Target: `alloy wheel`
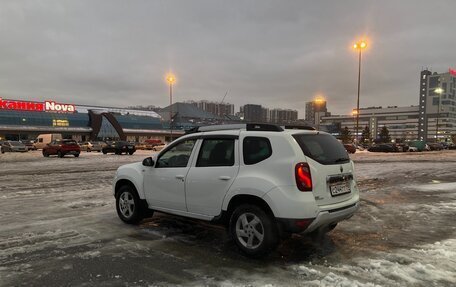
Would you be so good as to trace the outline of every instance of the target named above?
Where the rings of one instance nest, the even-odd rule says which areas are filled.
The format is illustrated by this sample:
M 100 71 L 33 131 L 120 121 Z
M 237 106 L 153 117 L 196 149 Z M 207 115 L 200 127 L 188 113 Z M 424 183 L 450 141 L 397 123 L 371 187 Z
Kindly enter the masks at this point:
M 263 243 L 264 237 L 264 228 L 262 223 L 259 217 L 252 213 L 242 213 L 238 218 L 236 222 L 236 230 L 235 228 L 237 238 L 240 243 L 245 247 L 249 249 L 254 249 L 259 247 Z
M 119 200 L 119 208 L 122 215 L 127 219 L 128 219 L 133 216 L 135 209 L 135 203 L 133 195 L 129 192 L 125 191 L 120 195 Z

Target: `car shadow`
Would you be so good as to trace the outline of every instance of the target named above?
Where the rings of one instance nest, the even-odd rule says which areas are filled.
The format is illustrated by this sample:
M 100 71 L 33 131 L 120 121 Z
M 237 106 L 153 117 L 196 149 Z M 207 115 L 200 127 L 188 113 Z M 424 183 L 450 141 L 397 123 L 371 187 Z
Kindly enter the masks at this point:
M 187 254 L 191 254 L 194 247 L 194 253 L 200 253 L 202 248 L 208 254 L 217 254 L 226 259 L 237 261 L 241 260 L 257 264 L 274 264 L 281 263 L 286 265 L 320 259 L 337 251 L 338 247 L 333 241 L 330 235 L 324 234 L 311 237 L 312 236 L 301 235 L 295 234 L 284 240 L 283 238 L 277 249 L 267 256 L 259 259 L 252 259 L 242 254 L 230 237 L 225 227 L 202 221 L 171 215 L 156 212 L 153 217 L 143 220 L 139 226 L 140 234 L 130 235 L 136 239 L 147 240 L 162 240 L 171 242 L 180 245 Z

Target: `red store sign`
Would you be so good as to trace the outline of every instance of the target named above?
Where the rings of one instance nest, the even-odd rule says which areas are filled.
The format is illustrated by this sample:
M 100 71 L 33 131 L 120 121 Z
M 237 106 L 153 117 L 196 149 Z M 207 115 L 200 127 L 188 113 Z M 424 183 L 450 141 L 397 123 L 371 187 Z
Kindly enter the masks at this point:
M 53 101 L 45 101 L 44 103 L 36 102 L 17 101 L 13 100 L 4 100 L 0 97 L 0 110 L 9 110 L 32 111 L 38 111 L 66 113 L 72 113 L 76 112 L 75 105 L 71 104 L 63 104 L 57 103 Z

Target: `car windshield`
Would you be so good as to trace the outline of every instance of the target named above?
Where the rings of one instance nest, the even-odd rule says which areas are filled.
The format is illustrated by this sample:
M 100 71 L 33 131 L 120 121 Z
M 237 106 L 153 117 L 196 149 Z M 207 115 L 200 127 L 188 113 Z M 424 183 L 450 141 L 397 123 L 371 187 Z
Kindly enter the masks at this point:
M 328 134 L 295 134 L 293 136 L 298 143 L 302 150 L 305 155 L 310 158 L 320 163 L 325 165 L 346 163 L 350 160 L 346 150 L 342 144 L 335 138 Z
M 16 141 L 11 141 L 9 142 L 11 146 L 19 146 L 24 145 L 20 142 Z

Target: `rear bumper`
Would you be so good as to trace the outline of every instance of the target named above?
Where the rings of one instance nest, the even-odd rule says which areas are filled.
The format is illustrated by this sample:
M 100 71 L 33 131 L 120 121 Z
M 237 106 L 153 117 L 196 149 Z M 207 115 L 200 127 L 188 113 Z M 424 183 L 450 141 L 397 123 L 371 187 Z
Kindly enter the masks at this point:
M 324 229 L 335 224 L 339 222 L 350 218 L 358 210 L 359 206 L 359 201 L 352 204 L 342 207 L 336 209 L 321 211 L 318 213 L 317 217 L 313 218 L 299 219 L 294 219 L 278 218 L 276 219 L 282 231 L 294 233 L 302 233 L 304 234 L 309 233 L 318 229 Z

